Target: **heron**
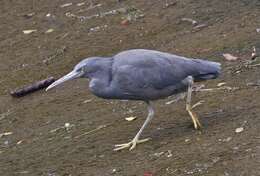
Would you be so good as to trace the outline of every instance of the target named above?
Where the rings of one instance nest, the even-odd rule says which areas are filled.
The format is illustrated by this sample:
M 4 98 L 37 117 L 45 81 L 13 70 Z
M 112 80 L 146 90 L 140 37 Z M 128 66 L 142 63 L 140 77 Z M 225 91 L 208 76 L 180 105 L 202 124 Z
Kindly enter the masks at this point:
M 154 100 L 162 99 L 170 96 L 176 94 L 187 92 L 186 103 L 186 109 L 193 123 L 195 129 L 198 129 L 202 127 L 197 115 L 193 112 L 191 103 L 192 87 L 195 82 L 218 78 L 221 71 L 221 63 L 201 59 L 189 58 L 169 53 L 154 50 L 142 49 L 132 49 L 130 50 L 123 51 L 110 57 L 90 57 L 82 60 L 75 66 L 73 70 L 47 87 L 46 91 L 66 81 L 78 78 L 87 78 L 89 81 L 89 90 L 98 97 L 105 99 L 132 100 L 146 102 L 148 109 L 148 114 L 145 121 L 136 135 L 130 142 L 122 144 L 115 145 L 114 150 L 119 151 L 117 150 L 127 149 L 131 150 L 135 148 L 137 144 L 148 141 L 151 138 L 139 139 L 144 129 L 154 116 L 154 108 L 152 104 Z

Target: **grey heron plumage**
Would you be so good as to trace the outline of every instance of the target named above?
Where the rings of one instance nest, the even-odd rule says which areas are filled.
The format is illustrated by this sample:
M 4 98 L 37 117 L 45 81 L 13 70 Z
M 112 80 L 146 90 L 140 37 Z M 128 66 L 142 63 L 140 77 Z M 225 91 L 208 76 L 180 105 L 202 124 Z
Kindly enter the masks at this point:
M 78 63 L 71 72 L 59 79 L 49 86 L 46 90 L 48 90 L 68 80 L 79 78 L 89 78 L 89 89 L 96 96 L 107 99 L 134 100 L 140 100 L 146 102 L 148 106 L 148 116 L 144 124 L 135 137 L 131 142 L 125 144 L 115 145 L 119 147 L 114 150 L 119 150 L 125 148 L 133 149 L 137 143 L 143 142 L 148 140 L 139 140 L 139 137 L 147 124 L 154 115 L 154 111 L 151 105 L 151 101 L 164 98 L 169 96 L 175 94 L 188 90 L 186 109 L 191 117 L 194 125 L 196 129 L 201 126 L 200 122 L 196 116 L 192 111 L 191 105 L 191 95 L 193 82 L 217 78 L 220 73 L 221 69 L 220 63 L 205 60 L 188 58 L 154 50 L 138 49 L 133 49 L 131 50 L 123 51 L 111 57 L 93 57 L 87 58 Z

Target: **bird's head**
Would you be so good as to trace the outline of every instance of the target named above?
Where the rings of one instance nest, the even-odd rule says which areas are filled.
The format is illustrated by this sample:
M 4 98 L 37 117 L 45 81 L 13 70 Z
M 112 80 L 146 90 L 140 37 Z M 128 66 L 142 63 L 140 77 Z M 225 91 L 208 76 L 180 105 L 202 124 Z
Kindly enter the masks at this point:
M 46 92 L 47 91 L 52 88 L 56 86 L 69 80 L 70 80 L 82 77 L 88 77 L 88 74 L 92 72 L 93 70 L 93 64 L 97 58 L 98 57 L 92 57 L 83 60 L 76 65 L 73 70 L 64 76 L 57 80 L 46 88 Z

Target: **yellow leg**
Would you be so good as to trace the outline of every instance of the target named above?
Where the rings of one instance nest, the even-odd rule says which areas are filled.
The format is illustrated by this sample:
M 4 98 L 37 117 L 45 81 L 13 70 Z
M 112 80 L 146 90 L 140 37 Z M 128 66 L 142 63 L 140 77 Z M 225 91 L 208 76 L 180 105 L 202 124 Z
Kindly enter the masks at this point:
M 202 128 L 202 126 L 198 119 L 197 115 L 193 112 L 192 111 L 190 105 L 186 105 L 186 110 L 187 110 L 189 114 L 192 119 L 194 126 L 195 130 L 196 129 Z
M 192 111 L 193 108 L 191 107 L 191 99 L 192 89 L 193 81 L 193 77 L 190 76 L 186 79 L 188 79 L 188 90 L 187 94 L 186 109 L 187 110 L 189 114 L 192 119 L 194 126 L 195 130 L 196 129 L 202 128 L 202 126 L 198 119 L 197 115 L 193 112 Z M 196 105 L 194 106 L 193 107 L 194 107 L 198 106 Z
M 150 102 L 149 101 L 147 102 L 148 106 L 148 115 L 144 123 L 141 128 L 138 132 L 134 138 L 134 139 L 127 143 L 121 144 L 119 144 L 115 145 L 116 149 L 115 147 L 114 151 L 118 151 L 126 148 L 130 148 L 128 149 L 131 150 L 135 148 L 138 143 L 143 143 L 150 140 L 150 138 L 146 138 L 146 139 L 139 140 L 139 138 L 142 132 L 148 123 L 150 122 L 154 115 L 154 111 L 152 107 Z

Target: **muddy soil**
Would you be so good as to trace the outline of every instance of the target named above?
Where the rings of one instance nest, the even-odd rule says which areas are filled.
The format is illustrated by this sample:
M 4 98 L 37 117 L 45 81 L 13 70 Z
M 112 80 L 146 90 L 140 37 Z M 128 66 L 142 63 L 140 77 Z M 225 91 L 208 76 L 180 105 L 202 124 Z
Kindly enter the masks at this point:
M 29 175 L 36 176 L 143 176 L 193 175 L 214 176 L 260 176 L 260 84 L 260 66 L 246 67 L 245 63 L 250 58 L 253 45 L 260 53 L 260 0 L 231 0 L 227 1 L 211 0 L 196 1 L 192 0 L 163 1 L 153 0 L 146 1 L 130 0 L 83 1 L 53 0 L 22 0 L 10 1 L 1 1 L 0 22 L 0 133 L 6 133 L 0 137 L 0 176 Z M 185 110 L 184 101 L 167 105 L 174 97 L 154 102 L 156 116 L 143 133 L 142 137 L 152 137 L 151 141 L 139 145 L 132 151 L 125 150 L 118 152 L 113 151 L 114 144 L 126 142 L 133 138 L 143 122 L 147 113 L 145 105 L 141 102 L 127 102 L 104 100 L 93 96 L 88 90 L 87 80 L 77 80 L 69 82 L 48 92 L 40 91 L 19 99 L 10 97 L 9 91 L 14 89 L 51 76 L 59 77 L 70 71 L 77 62 L 89 56 L 109 56 L 129 48 L 146 48 L 159 50 L 196 58 L 205 58 L 222 63 L 223 73 L 219 79 L 200 83 L 205 84 L 205 88 L 216 88 L 218 83 L 225 82 L 230 89 L 194 93 L 193 104 L 203 99 L 204 103 L 195 109 L 204 127 L 201 131 L 193 130 L 190 118 Z M 240 58 L 236 61 L 230 62 L 223 58 L 222 53 L 230 53 Z M 124 119 L 130 116 L 136 116 L 137 120 L 129 122 Z M 182 18 L 190 18 L 198 22 L 194 25 Z M 37 30 L 25 35 L 23 30 Z M 70 128 L 62 128 L 68 122 Z M 130 22 L 123 20 L 130 17 Z M 236 133 L 237 127 L 242 132 Z

